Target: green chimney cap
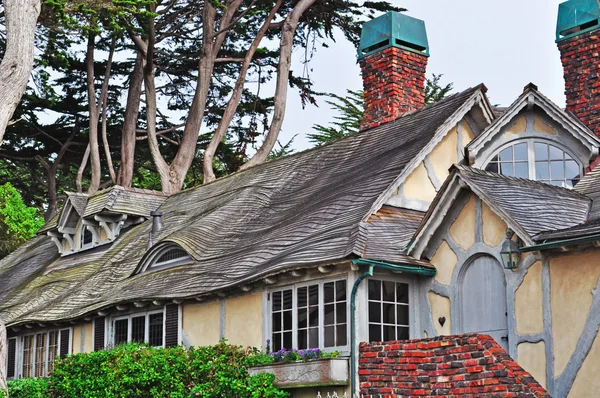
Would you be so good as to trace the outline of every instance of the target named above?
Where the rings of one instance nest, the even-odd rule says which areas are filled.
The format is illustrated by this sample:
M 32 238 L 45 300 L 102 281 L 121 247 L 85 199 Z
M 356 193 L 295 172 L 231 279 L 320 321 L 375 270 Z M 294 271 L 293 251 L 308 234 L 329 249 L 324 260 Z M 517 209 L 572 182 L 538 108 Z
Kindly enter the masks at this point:
M 600 6 L 597 0 L 569 0 L 559 5 L 558 20 L 557 24 L 556 37 L 557 42 L 567 39 L 585 32 L 596 29 L 600 27 Z
M 425 56 L 429 56 L 429 49 L 427 35 L 424 21 L 396 12 L 387 12 L 387 13 L 364 23 L 362 29 L 361 38 L 358 55 L 359 59 L 371 54 L 390 47 L 399 47 Z

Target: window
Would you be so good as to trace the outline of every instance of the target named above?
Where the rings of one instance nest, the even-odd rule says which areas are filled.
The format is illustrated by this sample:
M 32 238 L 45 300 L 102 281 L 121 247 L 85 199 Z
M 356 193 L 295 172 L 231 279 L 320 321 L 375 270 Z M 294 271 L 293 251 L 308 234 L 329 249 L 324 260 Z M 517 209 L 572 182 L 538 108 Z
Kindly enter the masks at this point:
M 141 272 L 151 269 L 158 269 L 183 264 L 191 260 L 191 257 L 182 247 L 172 244 L 163 245 L 155 250 L 149 257 L 145 264 L 141 269 Z
M 145 313 L 133 314 L 113 319 L 113 344 L 116 345 L 132 342 L 146 342 L 150 345 L 160 347 L 164 346 L 164 310 L 158 310 Z
M 93 245 L 93 234 L 91 230 L 90 230 L 88 226 L 83 226 L 81 230 L 81 248 L 84 249 L 91 248 Z
M 399 283 L 391 281 L 385 281 L 369 279 L 368 284 L 369 333 L 369 341 L 381 341 L 404 340 L 409 339 L 410 334 L 409 317 L 409 286 L 405 283 Z
M 276 351 L 283 348 L 289 349 L 294 348 L 302 349 L 315 348 L 339 348 L 348 346 L 348 330 L 347 317 L 348 309 L 346 280 L 341 280 L 336 281 L 318 282 L 300 285 L 271 292 L 270 296 L 271 308 L 272 350 Z
M 15 338 L 14 346 L 14 350 L 19 353 L 9 364 L 9 370 L 14 376 L 14 370 L 15 364 L 20 362 L 20 377 L 26 378 L 33 377 L 45 377 L 49 372 L 53 370 L 56 357 L 66 355 L 69 351 L 70 329 L 46 331 L 19 337 L 20 345 Z M 62 343 L 63 347 L 61 347 L 61 333 L 65 338 Z
M 582 176 L 582 166 L 570 155 L 558 147 L 543 141 L 525 140 L 507 146 L 491 159 L 485 169 L 488 171 L 505 175 L 536 180 L 558 186 L 573 188 Z

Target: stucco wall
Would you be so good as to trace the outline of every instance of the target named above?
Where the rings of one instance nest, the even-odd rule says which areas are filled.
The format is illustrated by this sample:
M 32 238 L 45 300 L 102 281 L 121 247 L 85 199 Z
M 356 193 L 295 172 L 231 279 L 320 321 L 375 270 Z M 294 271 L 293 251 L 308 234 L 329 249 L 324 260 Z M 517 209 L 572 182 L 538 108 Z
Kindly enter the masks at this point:
M 433 292 L 429 292 L 429 301 L 431 308 L 431 312 L 432 320 L 436 330 L 436 334 L 439 336 L 444 335 L 451 335 L 451 323 L 450 300 L 446 297 L 440 295 Z M 443 327 L 440 321 L 440 319 L 443 323 Z
M 73 326 L 72 333 L 72 344 L 71 346 L 73 354 L 80 353 L 88 353 L 93 351 L 93 322 L 87 322 L 85 323 L 79 323 Z
M 432 201 L 436 194 L 436 190 L 429 178 L 423 162 L 421 162 L 417 168 L 408 176 L 404 183 L 404 187 L 403 192 L 406 197 L 410 199 L 414 199 L 428 202 Z
M 442 284 L 449 285 L 451 284 L 453 273 L 458 259 L 456 255 L 444 239 L 430 262 L 436 267 L 437 272 L 435 276 L 435 280 Z
M 225 329 L 225 336 L 231 344 L 246 346 L 258 347 L 259 348 L 263 346 L 263 339 L 262 326 L 263 322 L 262 313 L 262 292 L 258 292 L 237 297 L 226 300 L 225 312 L 226 316 Z
M 522 133 L 526 131 L 527 125 L 527 120 L 525 115 L 521 115 L 514 119 L 514 120 L 510 126 L 507 130 L 504 135 L 513 135 Z
M 471 197 L 451 226 L 449 232 L 452 238 L 462 249 L 467 250 L 473 246 L 475 242 L 475 196 L 471 194 Z
M 597 336 L 588 355 L 579 371 L 568 396 L 570 398 L 598 397 L 600 393 L 600 378 L 598 374 L 600 367 L 600 337 Z
M 536 261 L 529 269 L 522 283 L 517 290 L 515 296 L 516 329 L 518 334 L 530 334 L 541 333 L 544 328 L 543 305 L 542 278 L 542 265 L 540 261 Z
M 592 291 L 596 287 L 600 273 L 600 252 L 589 252 L 550 259 L 551 304 L 552 322 L 552 331 L 554 350 L 554 364 L 555 376 L 561 375 L 575 349 L 586 322 L 593 298 Z
M 536 379 L 536 381 L 546 388 L 546 367 L 545 344 L 543 341 L 536 343 L 522 343 L 518 345 L 517 362 Z
M 483 237 L 484 243 L 491 247 L 494 247 L 500 244 L 505 238 L 507 225 L 499 216 L 494 213 L 486 203 L 482 203 Z
M 220 302 L 217 300 L 209 302 L 195 304 L 184 304 L 182 310 L 182 328 L 187 338 L 188 343 L 193 346 L 212 345 L 218 343 L 220 336 Z
M 448 170 L 450 166 L 458 162 L 458 153 L 457 149 L 458 141 L 457 127 L 454 127 L 435 147 L 428 156 L 428 158 L 432 165 L 433 170 L 438 181 L 443 182 L 447 178 L 449 174 Z
M 547 123 L 539 116 L 538 115 L 534 115 L 534 129 L 536 132 L 549 134 L 553 135 L 557 135 L 557 131 Z

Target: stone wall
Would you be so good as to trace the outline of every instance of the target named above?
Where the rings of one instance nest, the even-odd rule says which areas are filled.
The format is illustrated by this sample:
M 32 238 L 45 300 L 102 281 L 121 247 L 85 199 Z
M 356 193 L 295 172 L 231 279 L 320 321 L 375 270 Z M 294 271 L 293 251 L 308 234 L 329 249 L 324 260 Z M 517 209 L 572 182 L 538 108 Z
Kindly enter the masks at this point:
M 441 337 L 419 340 L 389 342 L 383 343 L 360 343 L 359 372 L 360 396 L 364 398 L 372 398 L 404 396 L 435 396 L 522 397 L 548 397 L 547 391 L 528 373 L 524 370 L 489 336 L 473 334 Z

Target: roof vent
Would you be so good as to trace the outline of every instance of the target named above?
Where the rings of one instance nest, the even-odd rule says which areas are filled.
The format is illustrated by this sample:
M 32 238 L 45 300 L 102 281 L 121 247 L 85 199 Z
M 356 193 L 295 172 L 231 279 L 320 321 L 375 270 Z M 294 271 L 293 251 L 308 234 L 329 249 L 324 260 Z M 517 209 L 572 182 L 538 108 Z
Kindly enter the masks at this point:
M 398 47 L 427 56 L 429 56 L 429 48 L 426 30 L 424 21 L 395 12 L 389 12 L 363 24 L 361 38 L 358 55 L 359 59 L 378 51 L 391 47 Z
M 558 42 L 572 37 L 588 31 L 600 28 L 600 6 L 597 0 L 569 0 L 559 5 L 558 20 L 556 34 L 556 41 Z

